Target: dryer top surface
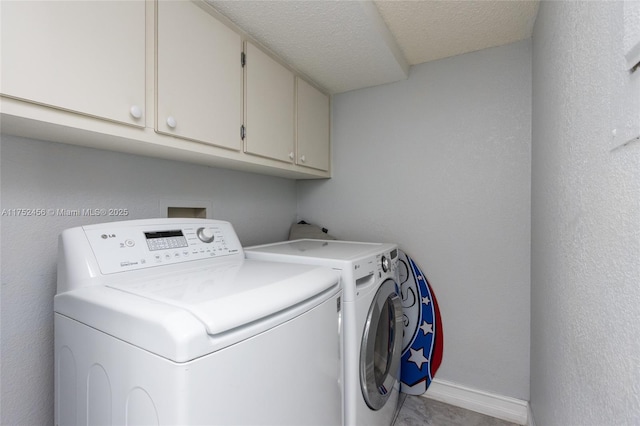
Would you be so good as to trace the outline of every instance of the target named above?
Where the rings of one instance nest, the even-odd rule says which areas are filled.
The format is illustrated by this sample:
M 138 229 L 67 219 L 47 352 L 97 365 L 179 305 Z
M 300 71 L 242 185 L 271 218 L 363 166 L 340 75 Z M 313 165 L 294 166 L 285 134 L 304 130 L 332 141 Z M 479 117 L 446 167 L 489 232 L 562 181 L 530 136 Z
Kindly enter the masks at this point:
M 257 258 L 266 259 L 276 257 L 303 257 L 311 261 L 314 259 L 331 261 L 332 260 L 341 262 L 346 261 L 354 261 L 396 249 L 398 245 L 386 243 L 376 243 L 328 240 L 301 239 L 299 240 L 288 241 L 245 248 L 245 254 L 250 258 Z

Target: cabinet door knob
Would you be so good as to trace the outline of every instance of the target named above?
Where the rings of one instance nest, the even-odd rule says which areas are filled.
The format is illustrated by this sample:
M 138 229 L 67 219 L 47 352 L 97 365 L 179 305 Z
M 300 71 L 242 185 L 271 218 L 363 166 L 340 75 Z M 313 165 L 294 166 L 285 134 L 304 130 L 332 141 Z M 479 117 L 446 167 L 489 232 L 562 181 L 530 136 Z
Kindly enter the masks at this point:
M 168 126 L 169 127 L 173 129 L 175 128 L 177 124 L 176 120 L 173 116 L 169 116 L 166 121 L 166 122 Z
M 133 118 L 138 119 L 142 117 L 142 111 L 141 107 L 137 105 L 133 105 L 130 109 L 130 114 Z
M 292 160 L 293 162 L 294 158 L 294 152 L 290 152 L 289 155 L 290 160 Z
M 306 162 L 306 158 L 305 155 L 301 155 L 300 157 L 300 161 L 303 163 Z

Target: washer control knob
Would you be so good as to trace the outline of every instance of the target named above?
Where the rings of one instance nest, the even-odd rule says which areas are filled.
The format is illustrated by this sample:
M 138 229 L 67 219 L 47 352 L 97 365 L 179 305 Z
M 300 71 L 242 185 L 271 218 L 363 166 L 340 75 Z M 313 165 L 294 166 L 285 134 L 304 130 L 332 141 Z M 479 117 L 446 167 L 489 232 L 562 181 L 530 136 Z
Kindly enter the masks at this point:
M 213 242 L 215 237 L 213 231 L 213 230 L 206 228 L 202 227 L 197 230 L 197 235 L 200 240 L 205 243 L 209 243 Z
M 385 256 L 383 255 L 381 258 L 381 266 L 384 273 L 388 272 L 390 268 L 390 263 L 389 259 Z

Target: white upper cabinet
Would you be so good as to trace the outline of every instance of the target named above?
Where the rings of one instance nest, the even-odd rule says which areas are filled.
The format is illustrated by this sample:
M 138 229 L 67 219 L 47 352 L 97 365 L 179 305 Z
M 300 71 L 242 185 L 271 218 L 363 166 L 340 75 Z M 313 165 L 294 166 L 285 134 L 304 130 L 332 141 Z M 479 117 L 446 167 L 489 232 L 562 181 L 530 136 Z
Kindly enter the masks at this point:
M 1 69 L 0 92 L 5 96 L 141 127 L 145 127 L 145 1 L 0 1 L 1 28 Z
M 330 162 L 330 135 L 330 108 L 329 97 L 300 78 L 296 78 L 297 84 L 297 149 L 296 164 L 303 166 L 328 171 Z
M 245 88 L 246 125 L 245 152 L 267 158 L 289 163 L 293 163 L 295 156 L 294 125 L 295 91 L 295 79 L 293 73 L 249 42 L 246 43 Z
M 243 74 L 241 63 L 242 43 L 241 36 L 226 26 L 192 2 L 184 1 L 159 1 L 157 5 L 156 68 L 157 89 L 156 96 L 156 131 L 196 141 L 240 151 L 242 147 L 241 132 L 243 108 L 242 104 Z
M 329 132 L 329 97 L 301 79 L 285 65 L 250 41 L 250 37 L 203 0 L 41 0 L 0 0 L 0 117 L 3 133 L 30 138 L 66 143 L 298 179 L 331 178 Z

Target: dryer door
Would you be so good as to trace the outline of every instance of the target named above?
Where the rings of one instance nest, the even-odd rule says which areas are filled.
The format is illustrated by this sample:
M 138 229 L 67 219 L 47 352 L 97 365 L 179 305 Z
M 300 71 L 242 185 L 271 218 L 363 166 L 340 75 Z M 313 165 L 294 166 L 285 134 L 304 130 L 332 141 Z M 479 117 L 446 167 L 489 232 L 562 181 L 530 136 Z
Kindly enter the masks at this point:
M 403 311 L 396 284 L 392 279 L 387 279 L 380 287 L 369 310 L 363 334 L 360 357 L 360 378 L 363 395 L 368 406 L 374 410 L 378 410 L 384 406 L 399 378 L 399 372 L 401 353 L 403 324 L 402 319 Z

